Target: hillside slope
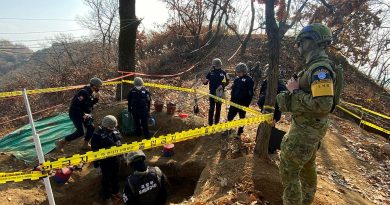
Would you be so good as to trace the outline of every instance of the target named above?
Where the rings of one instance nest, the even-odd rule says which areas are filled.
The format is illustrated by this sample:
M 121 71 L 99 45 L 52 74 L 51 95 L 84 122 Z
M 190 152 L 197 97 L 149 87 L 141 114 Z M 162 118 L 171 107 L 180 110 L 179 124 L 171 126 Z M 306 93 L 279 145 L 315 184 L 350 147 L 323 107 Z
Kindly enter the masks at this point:
M 150 164 L 160 166 L 171 181 L 170 204 L 233 204 L 237 202 L 248 205 L 257 201 L 257 204 L 281 204 L 282 189 L 278 172 L 279 155 L 273 155 L 271 162 L 260 160 L 252 155 L 250 149 L 254 142 L 257 126 L 247 126 L 244 137 L 248 145 L 248 151 L 237 156 L 221 152 L 221 136 L 218 134 L 175 144 L 175 155 L 171 158 L 161 157 L 161 149 L 157 148 L 146 152 Z M 363 131 L 355 123 L 332 115 L 330 127 L 317 156 L 318 178 L 319 183 L 314 205 L 331 205 L 390 204 L 390 175 L 390 156 L 383 151 L 383 146 L 388 142 L 380 136 Z M 162 79 L 154 82 L 189 87 L 195 84 L 194 73 L 206 73 L 212 58 L 221 57 L 226 67 L 231 70 L 239 61 L 260 60 L 262 65 L 266 65 L 266 46 L 264 38 L 257 37 L 251 41 L 247 55 L 243 57 L 235 56 L 231 61 L 227 61 L 239 46 L 234 37 L 227 37 L 191 72 L 176 78 Z M 54 193 L 58 204 L 102 204 L 102 200 L 99 196 L 100 186 L 100 174 L 90 165 L 86 165 L 82 172 L 74 173 L 70 182 L 64 185 L 53 185 Z M 372 95 L 373 101 L 366 101 L 368 94 L 385 92 L 374 84 L 370 83 L 353 67 L 345 64 L 347 80 L 343 98 L 354 103 L 363 103 L 373 110 L 389 114 L 389 102 L 380 96 Z M 27 181 L 19 183 L 8 183 L 0 186 L 0 200 L 6 204 L 47 204 L 44 187 L 42 181 Z M 201 98 L 199 103 L 201 110 L 200 114 L 184 120 L 164 114 L 155 114 L 158 118 L 158 135 L 198 127 L 206 123 L 208 98 Z M 154 99 L 177 103 L 179 112 L 192 113 L 193 96 L 167 90 L 151 89 Z M 125 107 L 125 103 L 117 103 L 112 101 L 114 93 L 111 89 L 102 90 L 106 100 L 94 111 L 98 123 L 105 114 L 113 114 L 119 116 L 120 111 Z M 286 69 L 288 76 L 297 71 L 301 59 L 293 51 L 291 44 L 283 45 L 281 66 Z M 25 164 L 10 156 L 0 155 L 1 172 L 27 171 L 37 164 Z M 84 140 L 80 139 L 68 146 L 65 153 L 53 152 L 46 155 L 46 159 L 52 160 L 82 152 L 78 148 Z M 195 63 L 187 60 L 185 63 L 168 66 L 164 73 L 175 73 Z M 289 116 L 285 116 L 277 126 L 286 131 L 289 126 Z M 124 141 L 129 142 L 141 139 L 126 136 Z M 208 86 L 202 86 L 198 83 L 196 87 L 206 91 Z M 223 109 L 222 119 L 226 119 L 226 110 Z M 80 198 L 80 193 L 84 193 Z
M 170 181 L 170 204 L 232 204 L 236 202 L 243 204 L 250 204 L 255 201 L 259 204 L 281 204 L 281 197 L 282 189 L 278 169 L 279 155 L 271 155 L 272 162 L 262 161 L 252 155 L 250 150 L 239 155 L 235 155 L 221 151 L 221 135 L 218 134 L 175 144 L 175 155 L 170 158 L 161 157 L 161 148 L 153 149 L 145 152 L 148 157 L 149 164 L 160 167 L 165 173 Z M 390 156 L 382 153 L 381 148 L 386 142 L 383 138 L 366 132 L 357 127 L 355 123 L 332 116 L 330 128 L 317 155 L 318 179 L 319 183 L 314 205 L 354 205 L 389 204 L 390 192 L 389 186 Z M 99 196 L 100 184 L 100 174 L 90 165 L 86 165 L 82 172 L 75 172 L 67 185 L 59 185 L 52 181 L 54 194 L 58 204 L 103 204 Z M 0 200 L 9 204 L 43 204 L 47 203 L 42 181 L 26 181 L 19 183 L 8 183 L 0 186 Z M 187 119 L 182 119 L 161 113 L 152 113 L 157 117 L 158 129 L 158 135 L 198 127 L 206 123 L 204 116 L 207 112 L 207 99 L 203 99 L 200 104 L 201 117 L 191 117 Z M 2 172 L 31 169 L 35 164 L 27 165 L 11 157 L 0 155 L 0 164 L 2 164 Z M 47 159 L 56 159 L 63 156 L 69 156 L 76 153 L 82 153 L 79 148 L 84 140 L 80 139 L 65 148 L 65 153 L 53 152 L 47 155 Z M 121 110 L 125 107 L 124 103 L 100 106 L 97 115 L 97 122 L 106 114 L 114 114 L 118 116 Z M 247 126 L 244 137 L 249 148 L 254 142 L 257 126 Z M 288 115 L 278 125 L 279 129 L 287 130 L 289 126 Z M 191 107 L 186 103 L 187 108 L 183 108 L 181 112 L 190 113 Z M 139 139 L 125 136 L 124 143 Z M 83 198 L 79 198 L 78 193 L 86 193 Z M 127 172 L 125 170 L 122 174 L 122 183 Z M 174 94 L 171 99 L 177 99 Z M 227 116 L 224 112 L 223 119 Z

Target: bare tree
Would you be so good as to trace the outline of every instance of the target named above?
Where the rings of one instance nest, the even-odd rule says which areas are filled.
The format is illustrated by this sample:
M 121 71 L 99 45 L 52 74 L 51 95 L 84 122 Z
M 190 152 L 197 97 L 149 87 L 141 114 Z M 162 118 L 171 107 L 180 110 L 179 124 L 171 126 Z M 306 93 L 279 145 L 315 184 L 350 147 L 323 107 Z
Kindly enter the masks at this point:
M 207 39 L 208 41 L 212 36 L 212 31 L 214 23 L 215 20 L 218 15 L 218 13 L 222 10 L 218 9 L 221 8 L 217 5 L 220 5 L 222 0 L 206 0 L 206 6 L 211 9 L 209 20 L 208 28 Z
M 185 0 L 164 0 L 167 4 L 170 10 L 177 14 L 170 20 L 176 21 L 177 25 L 183 25 L 189 33 L 193 38 L 193 45 L 192 49 L 196 49 L 200 47 L 200 35 L 202 31 L 205 22 L 207 18 L 207 8 L 203 1 Z M 174 18 L 177 15 L 178 18 Z M 213 15 L 215 15 L 215 11 L 214 13 Z M 210 16 L 213 17 L 215 16 Z
M 268 58 L 270 67 L 269 68 L 267 92 L 267 96 L 266 96 L 264 113 L 273 113 L 275 110 L 267 108 L 270 107 L 274 107 L 276 100 L 277 86 L 279 70 L 279 63 L 280 47 L 281 41 L 289 29 L 293 27 L 300 18 L 301 13 L 307 4 L 308 0 L 304 0 L 301 4 L 297 9 L 294 16 L 290 16 L 292 6 L 291 4 L 291 0 L 288 1 L 287 5 L 283 4 L 284 1 L 279 1 L 279 10 L 275 13 L 275 0 L 265 0 L 260 3 L 265 3 L 266 23 L 266 29 L 268 40 L 269 54 Z M 262 158 L 268 158 L 268 148 L 269 140 L 271 132 L 271 124 L 264 122 L 259 125 L 257 130 L 255 152 L 257 154 Z M 290 19 L 290 22 L 287 21 Z
M 78 18 L 79 23 L 84 27 L 91 30 L 94 36 L 101 41 L 101 46 L 100 50 L 101 56 L 104 60 L 104 68 L 113 67 L 113 63 L 115 63 L 116 58 L 116 48 L 117 38 L 119 30 L 119 5 L 118 0 L 84 0 L 84 2 L 90 9 L 89 13 L 82 17 Z
M 248 42 L 250 41 L 252 33 L 254 30 L 254 26 L 256 11 L 255 13 L 254 1 L 252 0 L 250 0 L 250 9 L 251 15 L 249 29 L 244 39 L 242 41 L 241 36 L 239 29 L 240 28 L 236 25 L 231 25 L 229 22 L 229 15 L 231 14 L 227 14 L 225 20 L 225 24 L 228 28 L 234 32 L 237 38 L 240 42 L 241 43 L 240 50 L 240 55 L 242 56 L 245 54 Z
M 273 0 L 266 0 L 266 30 L 268 39 L 269 55 L 269 65 L 270 71 L 268 75 L 267 97 L 264 104 L 272 107 L 275 105 L 276 101 L 277 79 L 278 81 L 280 47 L 280 31 L 275 18 L 275 9 L 274 11 L 275 1 Z M 271 125 L 266 122 L 259 124 L 256 139 L 255 153 L 259 155 L 262 158 L 268 158 L 268 145 L 269 139 L 271 132 Z M 263 112 L 268 113 L 273 113 L 273 110 L 269 110 L 266 105 Z
M 103 63 L 100 57 L 98 48 L 100 44 L 96 42 L 80 41 L 76 41 L 71 38 L 73 37 L 62 34 L 56 37 L 56 40 L 52 40 L 52 46 L 48 48 L 35 52 L 31 59 L 34 63 L 33 65 L 38 67 L 32 69 L 36 75 L 41 75 L 40 79 L 49 79 L 48 82 L 42 82 L 48 87 L 70 85 L 83 83 L 91 77 L 99 73 L 99 77 L 106 77 L 113 73 L 108 70 L 105 72 L 99 72 L 99 68 Z
M 213 33 L 211 37 L 203 46 L 198 49 L 194 50 L 190 52 L 190 55 L 196 55 L 205 50 L 213 46 L 216 41 L 220 35 L 222 21 L 224 17 L 227 18 L 227 14 L 232 7 L 231 6 L 231 0 L 224 0 L 223 4 L 219 4 L 218 6 L 221 11 L 222 11 L 219 17 L 217 25 L 217 29 L 216 29 L 215 33 Z
M 90 9 L 89 13 L 85 16 L 78 19 L 80 24 L 84 27 L 89 29 L 94 32 L 96 36 L 102 41 L 103 47 L 110 45 L 116 42 L 117 37 L 119 29 L 119 7 L 118 0 L 84 0 L 84 2 Z

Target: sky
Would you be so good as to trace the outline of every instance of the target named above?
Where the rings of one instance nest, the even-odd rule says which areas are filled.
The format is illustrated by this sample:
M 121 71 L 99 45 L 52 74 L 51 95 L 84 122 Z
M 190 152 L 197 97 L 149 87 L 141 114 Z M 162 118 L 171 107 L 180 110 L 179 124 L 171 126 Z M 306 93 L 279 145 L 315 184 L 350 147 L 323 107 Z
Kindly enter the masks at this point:
M 83 0 L 0 0 L 0 39 L 5 39 L 17 43 L 26 45 L 32 47 L 36 50 L 44 43 L 41 39 L 52 39 L 57 33 L 63 33 L 70 34 L 75 37 L 88 35 L 88 30 L 80 26 L 75 20 L 77 16 L 83 16 L 88 12 L 88 8 L 83 2 Z M 138 17 L 143 19 L 141 27 L 148 31 L 154 29 L 156 24 L 161 24 L 165 23 L 168 17 L 168 12 L 164 3 L 159 0 L 136 0 L 136 12 Z M 54 20 L 42 20 L 44 19 L 56 19 Z M 30 33 L 32 32 L 42 32 L 40 33 Z

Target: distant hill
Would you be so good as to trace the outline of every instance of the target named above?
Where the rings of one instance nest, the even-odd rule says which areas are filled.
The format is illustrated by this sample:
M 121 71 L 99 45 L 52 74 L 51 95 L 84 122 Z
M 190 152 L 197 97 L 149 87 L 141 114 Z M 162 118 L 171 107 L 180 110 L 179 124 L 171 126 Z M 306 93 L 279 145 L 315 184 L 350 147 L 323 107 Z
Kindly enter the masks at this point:
M 5 40 L 0 40 L 0 75 L 3 75 L 15 69 L 22 64 L 28 61 L 31 56 L 33 53 L 33 51 L 27 47 L 23 45 L 14 44 L 9 41 Z

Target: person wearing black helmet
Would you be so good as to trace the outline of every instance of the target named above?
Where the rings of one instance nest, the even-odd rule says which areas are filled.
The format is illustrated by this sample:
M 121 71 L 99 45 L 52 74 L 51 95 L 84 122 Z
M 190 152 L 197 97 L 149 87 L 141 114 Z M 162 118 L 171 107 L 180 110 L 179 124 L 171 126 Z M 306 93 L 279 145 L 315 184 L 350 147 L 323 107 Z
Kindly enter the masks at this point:
M 317 186 L 316 155 L 318 148 L 326 133 L 329 126 L 329 115 L 335 108 L 340 98 L 342 92 L 343 78 L 343 71 L 341 67 L 336 65 L 326 54 L 326 50 L 330 45 L 332 41 L 332 30 L 324 24 L 318 23 L 314 23 L 304 27 L 299 33 L 295 41 L 299 54 L 303 57 L 305 61 L 302 65 L 299 73 L 288 80 L 287 85 L 288 92 L 282 92 L 277 95 L 277 102 L 282 112 L 290 112 L 292 121 L 291 125 L 281 144 L 280 163 L 279 169 L 283 188 L 283 205 L 310 205 L 314 201 Z
M 148 121 L 150 114 L 150 109 L 151 99 L 150 94 L 148 89 L 144 87 L 144 83 L 141 77 L 135 77 L 134 80 L 134 87 L 129 91 L 127 99 L 128 101 L 128 111 L 132 114 L 134 122 L 135 132 L 136 136 L 140 137 L 143 133 L 144 138 L 150 138 L 149 132 Z
M 222 69 L 222 61 L 218 58 L 216 58 L 212 60 L 212 69 L 207 75 L 205 80 L 203 81 L 204 85 L 205 85 L 209 84 L 209 88 L 210 94 L 215 95 L 222 98 L 224 97 L 224 90 L 227 85 L 228 85 L 229 81 L 229 77 L 227 73 Z M 220 120 L 220 116 L 221 108 L 222 103 L 210 97 L 209 99 L 210 103 L 208 121 L 209 125 L 218 124 Z M 214 113 L 215 111 L 215 115 L 214 117 Z
M 102 192 L 106 205 L 117 204 L 121 201 L 121 197 L 119 193 L 119 173 L 120 157 L 116 156 L 100 160 L 94 162 L 94 168 L 100 168 L 102 175 Z M 113 146 L 120 146 L 122 137 L 120 133 L 116 128 L 118 124 L 117 119 L 111 115 L 106 115 L 102 120 L 102 125 L 94 134 L 91 140 L 91 145 L 93 152 L 103 148 L 107 149 Z
M 236 73 L 237 75 L 235 79 L 232 87 L 231 96 L 231 102 L 233 102 L 246 107 L 249 107 L 253 97 L 254 93 L 253 89 L 254 87 L 254 82 L 248 74 L 248 69 L 245 63 L 239 63 L 236 67 Z M 230 105 L 228 113 L 228 121 L 232 121 L 238 113 L 240 118 L 240 119 L 245 118 L 246 112 L 240 109 Z M 234 144 L 241 144 L 241 140 L 240 136 L 243 132 L 244 128 L 239 126 L 235 140 L 238 142 Z M 238 148 L 235 148 L 234 152 L 238 151 Z
M 82 149 L 87 150 L 91 148 L 89 142 L 92 137 L 94 131 L 93 118 L 91 114 L 94 106 L 99 100 L 100 95 L 99 92 L 100 89 L 103 84 L 102 80 L 96 77 L 95 77 L 90 80 L 90 85 L 83 88 L 76 93 L 71 102 L 69 110 L 69 116 L 73 123 L 76 128 L 75 132 L 67 136 L 63 139 L 56 142 L 56 148 L 61 151 L 66 144 L 84 135 L 84 126 L 87 131 L 85 135 L 84 142 Z
M 158 167 L 154 167 L 148 166 L 145 163 L 146 156 L 142 150 L 141 150 L 127 154 L 127 163 L 131 168 L 134 172 L 126 179 L 125 186 L 123 196 L 123 202 L 127 205 L 163 205 L 167 203 L 166 177 Z

